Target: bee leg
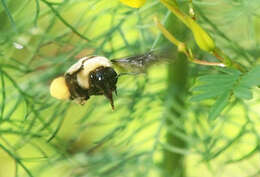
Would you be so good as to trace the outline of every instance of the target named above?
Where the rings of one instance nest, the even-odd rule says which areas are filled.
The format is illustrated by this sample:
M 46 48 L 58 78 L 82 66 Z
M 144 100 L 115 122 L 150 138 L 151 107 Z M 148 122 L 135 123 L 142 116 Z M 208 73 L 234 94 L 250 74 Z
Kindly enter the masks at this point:
M 84 102 L 90 98 L 89 95 L 88 90 L 83 89 L 79 86 L 77 85 L 79 84 L 76 84 L 75 89 L 77 94 L 78 94 L 81 101 L 82 102 Z
M 115 88 L 115 95 L 118 96 L 117 92 L 117 88 Z
M 84 101 L 89 99 L 89 95 L 87 90 L 82 89 L 78 84 L 77 81 L 76 74 L 71 74 L 73 75 L 67 74 L 65 74 L 65 80 L 70 92 L 71 96 L 70 98 L 71 100 L 78 99 L 80 104 L 84 104 L 86 102 Z

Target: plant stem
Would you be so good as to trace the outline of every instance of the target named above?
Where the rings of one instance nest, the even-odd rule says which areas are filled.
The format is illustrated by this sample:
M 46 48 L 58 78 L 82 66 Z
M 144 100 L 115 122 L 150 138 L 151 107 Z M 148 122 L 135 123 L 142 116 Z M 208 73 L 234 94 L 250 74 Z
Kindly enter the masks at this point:
M 210 62 L 193 58 L 193 56 L 190 49 L 189 51 L 184 43 L 176 39 L 159 21 L 158 18 L 155 17 L 154 20 L 156 25 L 165 37 L 166 38 L 172 43 L 177 46 L 178 50 L 178 52 L 183 52 L 186 56 L 189 61 L 197 64 L 209 66 L 215 66 L 224 67 L 227 66 L 223 63 L 215 62 Z M 224 59 L 221 58 L 217 53 L 217 52 L 212 53 L 219 59 L 219 60 L 224 62 Z
M 168 129 L 166 133 L 166 144 L 170 146 L 183 149 L 186 147 L 186 143 L 180 138 L 173 134 L 175 128 L 183 132 L 185 131 L 178 128 L 175 123 L 184 125 L 184 119 L 182 119 L 183 112 L 185 111 L 185 103 L 187 92 L 187 85 L 188 61 L 183 53 L 179 52 L 177 48 L 172 45 L 173 47 L 171 55 L 174 55 L 175 61 L 174 63 L 170 63 L 168 67 L 168 94 L 167 92 L 165 103 L 167 111 L 166 123 Z M 185 177 L 185 172 L 184 155 L 167 150 L 169 149 L 164 149 L 163 153 L 163 157 L 162 168 L 163 172 L 162 176 L 173 177 Z M 177 35 L 177 37 L 183 39 L 187 38 L 187 28 L 171 14 L 166 23 L 166 27 L 169 32 Z M 165 41 L 160 44 L 167 43 Z
M 185 99 L 187 91 L 186 86 L 187 65 L 187 61 L 184 55 L 179 53 L 176 63 L 169 65 L 168 70 L 168 87 L 167 104 L 169 104 L 167 108 L 169 113 L 166 118 L 166 122 L 168 129 L 166 136 L 166 143 L 171 146 L 179 148 L 184 149 L 186 146 L 185 142 L 180 138 L 173 134 L 173 129 L 177 129 L 174 124 L 176 122 L 184 124 L 184 120 L 182 118 L 182 114 L 185 109 Z M 175 153 L 165 149 L 164 152 L 164 156 L 163 167 L 167 175 L 165 176 L 174 177 L 185 177 L 185 168 L 184 159 L 185 157 L 181 154 Z M 178 105 L 178 109 L 176 109 L 176 105 Z M 185 130 L 178 130 L 183 132 Z

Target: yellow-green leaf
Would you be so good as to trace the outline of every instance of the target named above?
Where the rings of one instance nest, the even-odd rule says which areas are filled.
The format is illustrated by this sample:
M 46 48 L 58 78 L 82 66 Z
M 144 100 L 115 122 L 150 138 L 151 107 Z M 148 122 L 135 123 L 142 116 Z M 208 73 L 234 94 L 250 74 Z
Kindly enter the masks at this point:
M 198 24 L 190 17 L 179 10 L 177 5 L 175 1 L 163 0 L 161 0 L 162 3 L 187 26 L 192 32 L 196 42 L 201 49 L 209 52 L 213 51 L 216 47 L 214 42 L 213 40 L 207 32 Z
M 134 8 L 139 8 L 145 4 L 146 0 L 119 0 L 124 4 Z
M 189 22 L 190 20 L 190 28 L 192 32 L 196 42 L 201 49 L 209 52 L 213 51 L 216 47 L 214 42 L 207 32 L 200 27 L 194 20 L 190 19 Z

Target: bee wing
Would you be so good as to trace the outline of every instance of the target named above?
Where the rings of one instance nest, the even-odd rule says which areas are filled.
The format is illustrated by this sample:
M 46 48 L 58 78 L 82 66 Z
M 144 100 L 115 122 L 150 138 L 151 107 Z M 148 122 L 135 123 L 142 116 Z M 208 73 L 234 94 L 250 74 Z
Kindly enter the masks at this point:
M 168 56 L 160 52 L 152 51 L 146 53 L 145 54 L 134 56 L 124 58 L 116 59 L 111 60 L 111 61 L 113 64 L 114 65 L 120 69 L 123 69 L 124 71 L 136 73 L 143 73 L 151 66 L 157 63 L 163 63 L 164 61 L 168 61 L 169 59 L 170 58 L 164 56 Z

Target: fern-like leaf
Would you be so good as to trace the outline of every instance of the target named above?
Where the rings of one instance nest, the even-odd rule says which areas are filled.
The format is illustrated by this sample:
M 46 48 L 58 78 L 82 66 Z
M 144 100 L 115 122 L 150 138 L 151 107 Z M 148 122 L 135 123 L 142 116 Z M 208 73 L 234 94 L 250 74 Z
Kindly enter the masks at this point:
M 216 101 L 211 108 L 209 112 L 209 119 L 213 120 L 219 116 L 220 114 L 229 103 L 229 98 L 233 95 L 238 98 L 243 99 L 249 99 L 253 98 L 252 90 L 251 92 L 252 87 L 260 85 L 260 66 L 256 66 L 247 73 L 243 74 L 236 70 L 230 69 L 224 69 L 220 70 L 224 73 L 218 74 L 213 74 L 199 77 L 196 86 L 191 90 L 196 93 L 191 97 L 191 101 L 202 101 L 208 99 L 216 98 Z
M 235 88 L 234 93 L 236 97 L 243 99 L 249 99 L 253 98 L 251 90 L 251 88 L 256 86 L 260 85 L 260 67 L 259 65 L 255 67 L 250 71 L 242 77 L 239 83 L 238 87 Z

